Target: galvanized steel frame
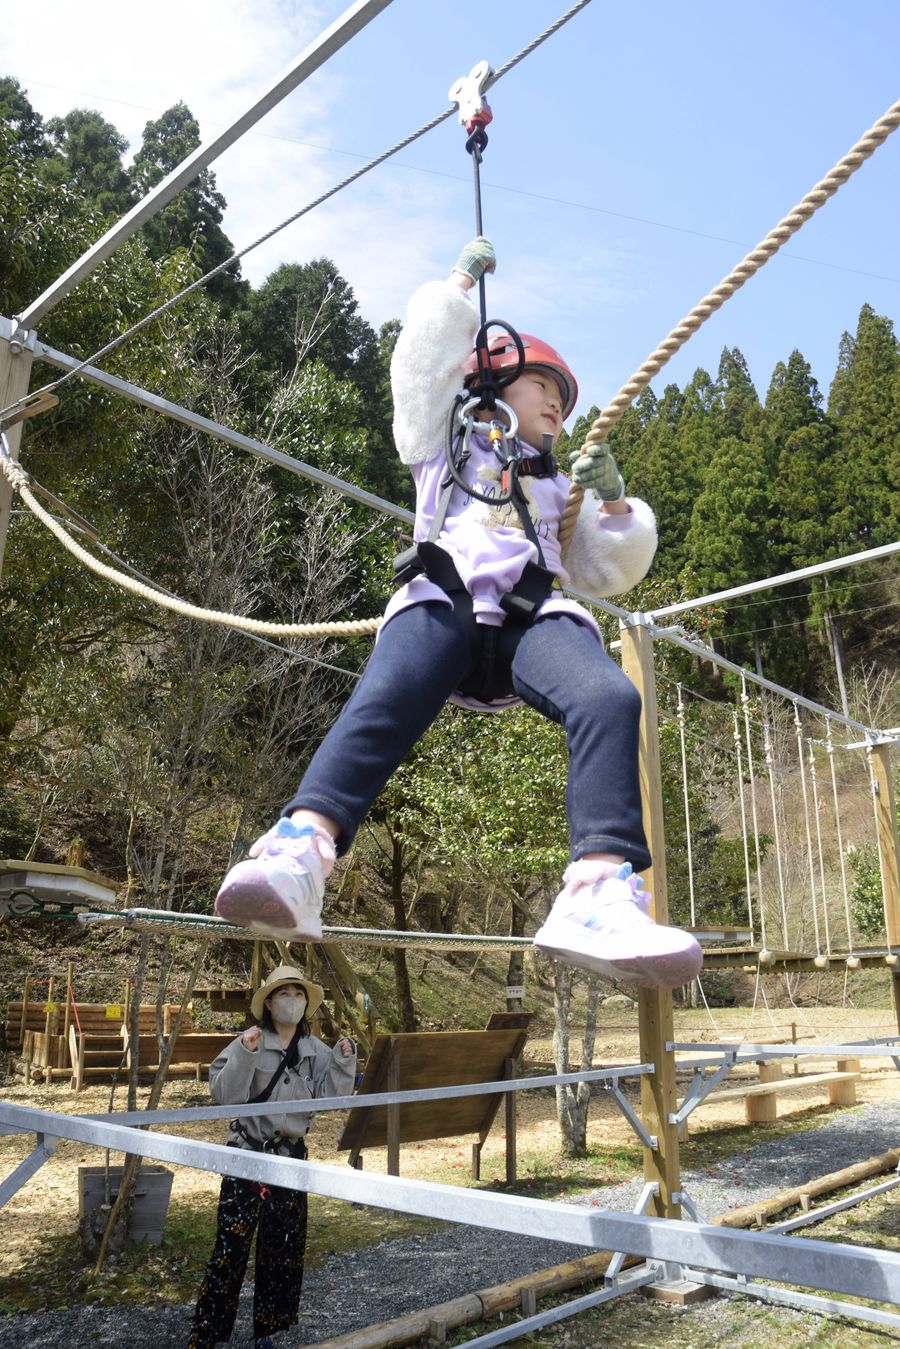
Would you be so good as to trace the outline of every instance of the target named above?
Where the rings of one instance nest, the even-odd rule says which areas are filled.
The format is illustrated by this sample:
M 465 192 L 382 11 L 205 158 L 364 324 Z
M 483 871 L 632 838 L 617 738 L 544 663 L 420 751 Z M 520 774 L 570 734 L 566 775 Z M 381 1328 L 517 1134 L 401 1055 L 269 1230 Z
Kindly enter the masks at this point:
M 0 1123 L 21 1132 L 33 1130 L 38 1136 L 38 1151 L 47 1137 L 60 1138 L 257 1182 L 523 1236 L 538 1230 L 548 1239 L 595 1249 L 621 1250 L 683 1269 L 717 1272 L 726 1269 L 744 1276 L 779 1280 L 789 1268 L 794 1284 L 900 1305 L 900 1254 L 771 1233 L 758 1234 L 690 1222 L 623 1214 L 575 1205 L 474 1190 L 253 1152 L 102 1121 L 64 1115 L 1 1102 Z

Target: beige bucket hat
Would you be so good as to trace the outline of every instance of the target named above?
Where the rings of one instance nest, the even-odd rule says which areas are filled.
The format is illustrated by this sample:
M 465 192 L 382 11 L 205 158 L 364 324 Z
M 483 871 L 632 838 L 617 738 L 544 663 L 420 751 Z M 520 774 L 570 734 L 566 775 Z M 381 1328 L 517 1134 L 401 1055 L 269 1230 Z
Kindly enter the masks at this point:
M 321 986 L 311 981 L 298 968 L 287 965 L 283 965 L 274 969 L 263 984 L 255 992 L 251 1001 L 251 1013 L 258 1022 L 263 1016 L 265 1000 L 278 988 L 287 984 L 297 984 L 303 987 L 307 1000 L 306 1018 L 310 1019 L 322 1004 L 325 992 Z

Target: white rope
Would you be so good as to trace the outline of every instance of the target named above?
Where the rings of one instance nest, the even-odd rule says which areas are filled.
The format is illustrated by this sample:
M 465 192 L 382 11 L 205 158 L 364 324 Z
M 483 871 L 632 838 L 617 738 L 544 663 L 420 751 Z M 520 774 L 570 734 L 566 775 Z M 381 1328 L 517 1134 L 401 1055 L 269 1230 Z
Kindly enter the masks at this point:
M 790 974 L 786 971 L 784 975 L 784 979 L 785 989 L 792 1006 L 806 1027 L 811 1033 L 813 1038 L 821 1042 L 822 1038 L 805 1012 L 796 1002 L 790 988 Z M 821 971 L 819 971 L 817 984 L 821 984 Z
M 743 850 L 748 918 L 752 945 L 756 945 L 749 853 L 749 847 L 743 776 L 741 737 L 740 732 L 737 708 L 732 707 L 733 737 L 736 748 L 738 780 L 738 797 L 740 806 L 742 846 Z
M 802 726 L 799 705 L 795 700 L 794 705 L 794 722 L 801 781 L 807 849 L 807 856 L 816 956 L 821 955 L 820 932 L 818 918 L 814 858 L 813 853 L 808 791 L 804 760 Z
M 843 844 L 839 800 L 835 769 L 831 717 L 826 719 L 826 746 L 829 759 L 831 781 L 835 812 L 835 820 L 839 859 L 847 937 L 848 951 L 852 957 L 854 949 L 848 886 Z
M 753 833 L 757 872 L 758 908 L 763 951 L 768 949 L 762 877 L 762 862 L 759 843 L 759 833 L 758 814 L 749 711 L 750 701 L 747 693 L 746 678 L 742 673 L 741 680 L 741 701 L 743 709 L 745 736 L 750 787 L 751 809 L 753 825 Z
M 682 693 L 682 683 L 677 684 L 678 695 L 678 719 L 680 738 L 684 810 L 685 820 L 691 927 L 696 927 L 696 914 L 692 848 L 692 840 L 686 754 L 684 719 L 685 714 Z
M 280 624 L 202 608 L 137 580 L 115 568 L 102 563 L 78 543 L 55 518 L 40 505 L 28 487 L 29 477 L 7 453 L 0 453 L 0 469 L 34 515 L 54 535 L 64 548 L 93 573 L 135 595 L 185 618 L 208 623 L 215 623 L 253 634 L 290 637 L 347 636 L 365 635 L 376 632 L 383 621 L 381 617 L 360 621 L 302 624 Z
M 782 855 L 780 821 L 780 810 L 776 794 L 774 749 L 770 724 L 765 709 L 765 695 L 762 696 L 762 708 L 765 758 L 767 766 L 774 838 L 782 923 L 783 944 L 786 951 L 791 949 L 790 942 Z
M 815 817 L 820 887 L 824 929 L 825 933 L 826 952 L 829 957 L 832 953 L 832 948 L 827 897 L 827 891 L 820 809 L 820 800 L 818 790 L 814 743 L 811 738 L 808 742 L 809 752 L 810 772 L 815 813 Z
M 773 1028 L 776 1032 L 781 1029 L 777 1022 L 776 1022 L 771 1009 L 769 1003 L 764 987 L 760 983 L 760 990 L 764 1005 L 770 1022 Z
M 701 994 L 707 1014 L 720 1041 L 724 1038 L 723 1033 L 717 1022 L 713 1014 L 706 996 L 701 978 L 698 975 L 695 981 Z

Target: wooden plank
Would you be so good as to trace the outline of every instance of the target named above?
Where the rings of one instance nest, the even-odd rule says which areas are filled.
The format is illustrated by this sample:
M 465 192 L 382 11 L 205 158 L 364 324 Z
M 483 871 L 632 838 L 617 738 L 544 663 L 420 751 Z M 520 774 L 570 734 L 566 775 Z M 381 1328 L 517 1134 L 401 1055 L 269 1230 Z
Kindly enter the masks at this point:
M 399 1177 L 400 1171 L 401 1108 L 398 1103 L 386 1107 L 387 1174 Z M 401 1053 L 392 1036 L 391 1045 L 391 1058 L 387 1076 L 387 1090 L 392 1093 L 401 1090 Z
M 702 1108 L 705 1104 L 729 1100 L 737 1100 L 760 1095 L 777 1095 L 832 1083 L 857 1079 L 861 1076 L 860 1072 L 837 1072 L 833 1072 L 780 1079 L 774 1082 L 758 1082 L 713 1092 L 704 1099 L 697 1108 Z
M 400 1091 L 502 1080 L 505 1060 L 521 1053 L 523 1031 L 495 1031 L 425 1032 L 377 1037 L 365 1069 L 359 1095 L 383 1091 L 392 1042 L 401 1053 Z M 492 1119 L 504 1094 L 498 1093 L 486 1096 L 411 1103 L 403 1107 L 400 1129 L 401 1142 L 421 1141 L 464 1134 L 478 1134 L 489 1115 Z M 387 1139 L 385 1107 L 354 1110 L 343 1128 L 338 1147 L 356 1154 L 364 1147 L 385 1147 Z

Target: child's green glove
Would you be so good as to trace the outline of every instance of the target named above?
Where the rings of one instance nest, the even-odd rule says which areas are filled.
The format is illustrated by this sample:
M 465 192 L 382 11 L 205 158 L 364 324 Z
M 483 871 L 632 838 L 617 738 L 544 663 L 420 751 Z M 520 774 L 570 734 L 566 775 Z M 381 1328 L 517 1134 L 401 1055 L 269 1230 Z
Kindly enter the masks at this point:
M 607 443 L 591 445 L 575 459 L 571 470 L 574 481 L 584 488 L 590 490 L 604 501 L 611 502 L 620 501 L 625 495 L 625 485 L 615 460 L 611 453 Z
M 484 236 L 477 236 L 464 247 L 453 269 L 471 277 L 476 283 L 486 273 L 493 273 L 496 268 L 496 256 L 491 241 Z

